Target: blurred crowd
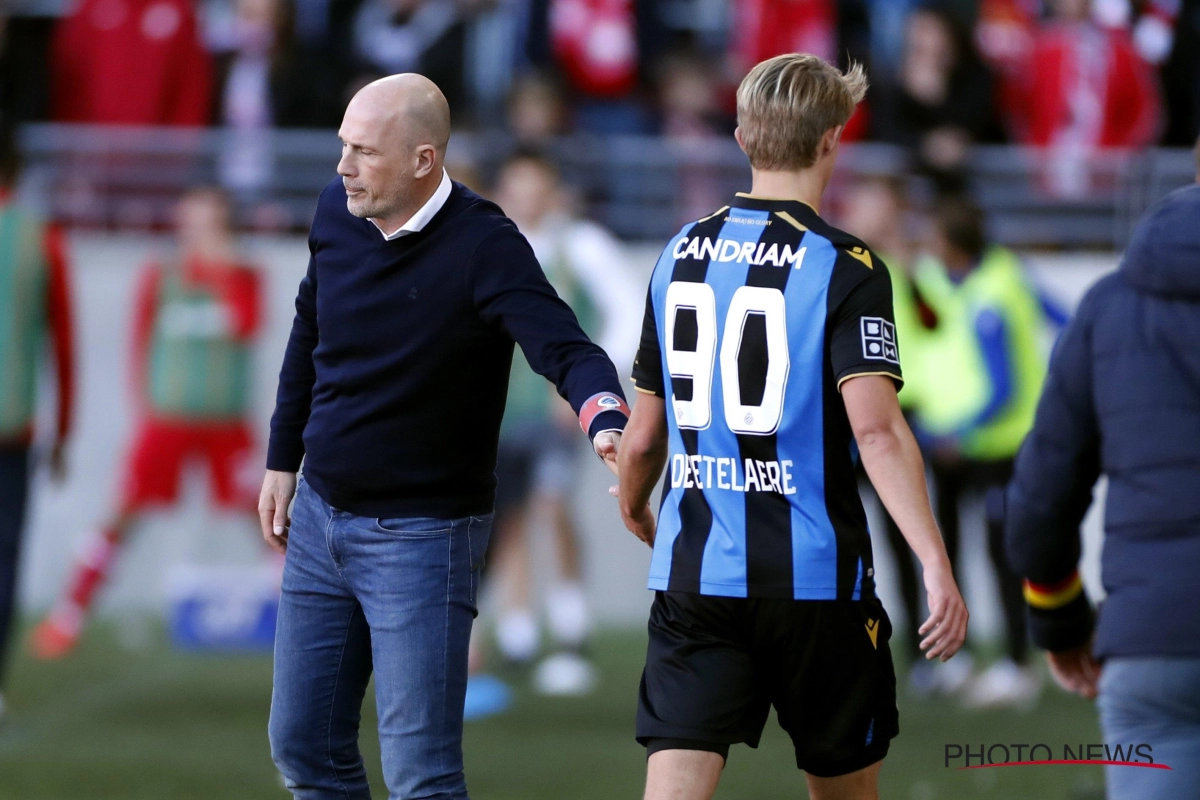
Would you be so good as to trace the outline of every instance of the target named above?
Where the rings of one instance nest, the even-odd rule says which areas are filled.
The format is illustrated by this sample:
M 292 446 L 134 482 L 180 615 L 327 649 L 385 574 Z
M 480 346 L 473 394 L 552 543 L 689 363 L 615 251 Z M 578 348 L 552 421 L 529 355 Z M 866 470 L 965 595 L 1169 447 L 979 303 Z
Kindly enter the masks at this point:
M 77 0 L 59 17 L 11 17 L 1 29 L 0 108 L 9 120 L 233 127 L 239 129 L 336 127 L 347 99 L 362 85 L 382 75 L 415 70 L 435 80 L 449 98 L 458 129 L 507 129 L 525 140 L 564 133 L 655 134 L 686 140 L 726 136 L 733 128 L 733 88 L 752 64 L 782 52 L 808 51 L 830 60 L 863 62 L 873 87 L 845 137 L 893 142 L 913 148 L 927 167 L 941 171 L 962 165 L 967 146 L 976 142 L 1010 142 L 1070 149 L 1139 147 L 1157 143 L 1191 145 L 1200 121 L 1200 3 L 1195 0 L 581 0 Z

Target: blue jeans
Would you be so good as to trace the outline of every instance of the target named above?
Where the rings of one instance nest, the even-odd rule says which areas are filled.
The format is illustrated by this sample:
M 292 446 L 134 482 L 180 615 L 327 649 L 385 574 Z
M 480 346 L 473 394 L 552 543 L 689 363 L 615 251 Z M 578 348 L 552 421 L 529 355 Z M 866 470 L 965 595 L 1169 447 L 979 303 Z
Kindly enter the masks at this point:
M 1099 708 L 1105 741 L 1110 747 L 1144 743 L 1151 745 L 1155 763 L 1170 765 L 1171 771 L 1134 767 L 1106 766 L 1107 797 L 1114 800 L 1200 800 L 1200 658 L 1134 657 L 1113 657 L 1105 661 L 1099 687 Z
M 358 740 L 360 710 L 367 683 L 374 668 L 383 772 L 392 800 L 423 798 L 467 799 L 461 748 L 469 640 L 483 560 L 491 527 L 491 515 L 450 520 L 426 518 L 372 519 L 331 508 L 301 479 L 293 508 L 275 642 L 274 683 L 269 731 L 273 759 L 296 798 L 306 800 L 371 798 Z

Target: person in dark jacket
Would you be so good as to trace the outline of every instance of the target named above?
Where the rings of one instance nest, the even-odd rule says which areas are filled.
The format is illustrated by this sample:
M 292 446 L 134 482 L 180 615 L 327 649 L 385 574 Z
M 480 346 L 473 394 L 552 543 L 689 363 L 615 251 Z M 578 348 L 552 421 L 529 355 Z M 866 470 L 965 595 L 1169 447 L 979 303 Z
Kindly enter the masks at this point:
M 1012 568 L 1023 577 L 1033 642 L 1047 650 L 1051 671 L 1062 687 L 1099 701 L 1102 727 L 1109 746 L 1150 745 L 1137 755 L 1143 762 L 1147 753 L 1171 770 L 1107 766 L 1108 798 L 1200 798 L 1200 595 L 1194 580 L 1200 565 L 1200 232 L 1200 185 L 1174 192 L 1152 209 L 1136 229 L 1120 269 L 1100 280 L 1085 296 L 1075 318 L 1058 343 L 1033 429 L 1019 454 L 1006 498 L 1006 546 Z M 1106 597 L 1097 619 L 1083 591 L 1077 567 L 1081 551 L 1078 531 L 1100 474 L 1108 476 L 1102 573 Z

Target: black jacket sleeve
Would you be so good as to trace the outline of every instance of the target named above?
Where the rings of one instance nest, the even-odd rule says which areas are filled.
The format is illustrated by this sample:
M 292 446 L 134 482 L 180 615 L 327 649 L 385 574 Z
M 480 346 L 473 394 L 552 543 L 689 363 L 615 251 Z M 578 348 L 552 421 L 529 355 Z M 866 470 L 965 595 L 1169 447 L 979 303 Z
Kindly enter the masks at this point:
M 624 430 L 628 409 L 616 370 L 602 348 L 590 341 L 580 326 L 573 311 L 557 294 L 545 276 L 530 245 L 511 223 L 505 222 L 486 237 L 475 251 L 470 269 L 472 295 L 477 311 L 485 322 L 502 330 L 521 347 L 531 368 L 555 384 L 559 394 L 571 404 L 590 438 L 605 430 Z
M 296 302 L 296 313 L 280 373 L 275 410 L 272 417 L 267 457 L 267 469 L 291 472 L 298 471 L 304 456 L 303 434 L 310 414 L 313 388 L 315 381 L 315 369 L 312 356 L 319 340 L 316 307 L 317 280 L 313 240 L 310 236 L 310 259 L 306 275 L 300 284 Z
M 1014 476 L 1006 492 L 1005 534 L 1007 554 L 1013 570 L 1024 579 L 1033 641 L 1041 647 L 1055 652 L 1084 644 L 1091 635 L 1094 623 L 1092 611 L 1082 590 L 1077 569 L 1081 551 L 1079 527 L 1091 503 L 1093 487 L 1100 474 L 1100 437 L 1093 398 L 1093 365 L 1091 343 L 1094 294 L 1089 294 L 1056 346 L 1034 424 L 1017 457 Z

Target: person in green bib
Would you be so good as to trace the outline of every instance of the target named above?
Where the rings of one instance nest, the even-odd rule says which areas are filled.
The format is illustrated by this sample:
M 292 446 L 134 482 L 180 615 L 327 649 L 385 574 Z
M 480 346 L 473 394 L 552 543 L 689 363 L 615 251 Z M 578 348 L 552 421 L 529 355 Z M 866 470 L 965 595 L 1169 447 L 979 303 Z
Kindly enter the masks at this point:
M 121 495 L 115 516 L 91 537 L 62 594 L 47 617 L 31 632 L 31 649 L 36 657 L 53 660 L 69 653 L 77 642 L 88 612 L 130 530 L 149 509 L 177 502 L 183 466 L 192 461 L 205 462 L 217 505 L 255 517 L 258 477 L 248 416 L 252 350 L 261 322 L 259 271 L 243 263 L 231 229 L 229 200 L 218 188 L 201 188 L 188 191 L 177 207 L 179 251 L 144 268 L 135 305 L 132 363 L 139 424 L 127 457 Z
M 1013 251 L 988 242 L 983 213 L 968 197 L 955 195 L 940 198 L 933 208 L 929 258 L 923 259 L 916 270 L 915 285 L 938 316 L 938 330 L 925 349 L 928 382 L 916 415 L 917 423 L 932 440 L 932 463 L 939 521 L 953 563 L 958 549 L 960 504 L 965 495 L 977 492 L 985 497 L 988 550 L 998 583 L 1006 630 L 1007 654 L 972 681 L 965 698 L 968 705 L 978 707 L 1033 704 L 1042 685 L 1037 673 L 1026 667 L 1028 648 L 1021 580 L 1010 570 L 1004 554 L 1002 492 L 1011 476 L 1016 453 L 1031 428 L 1049 360 L 1044 338 L 1048 320 L 1040 297 Z

